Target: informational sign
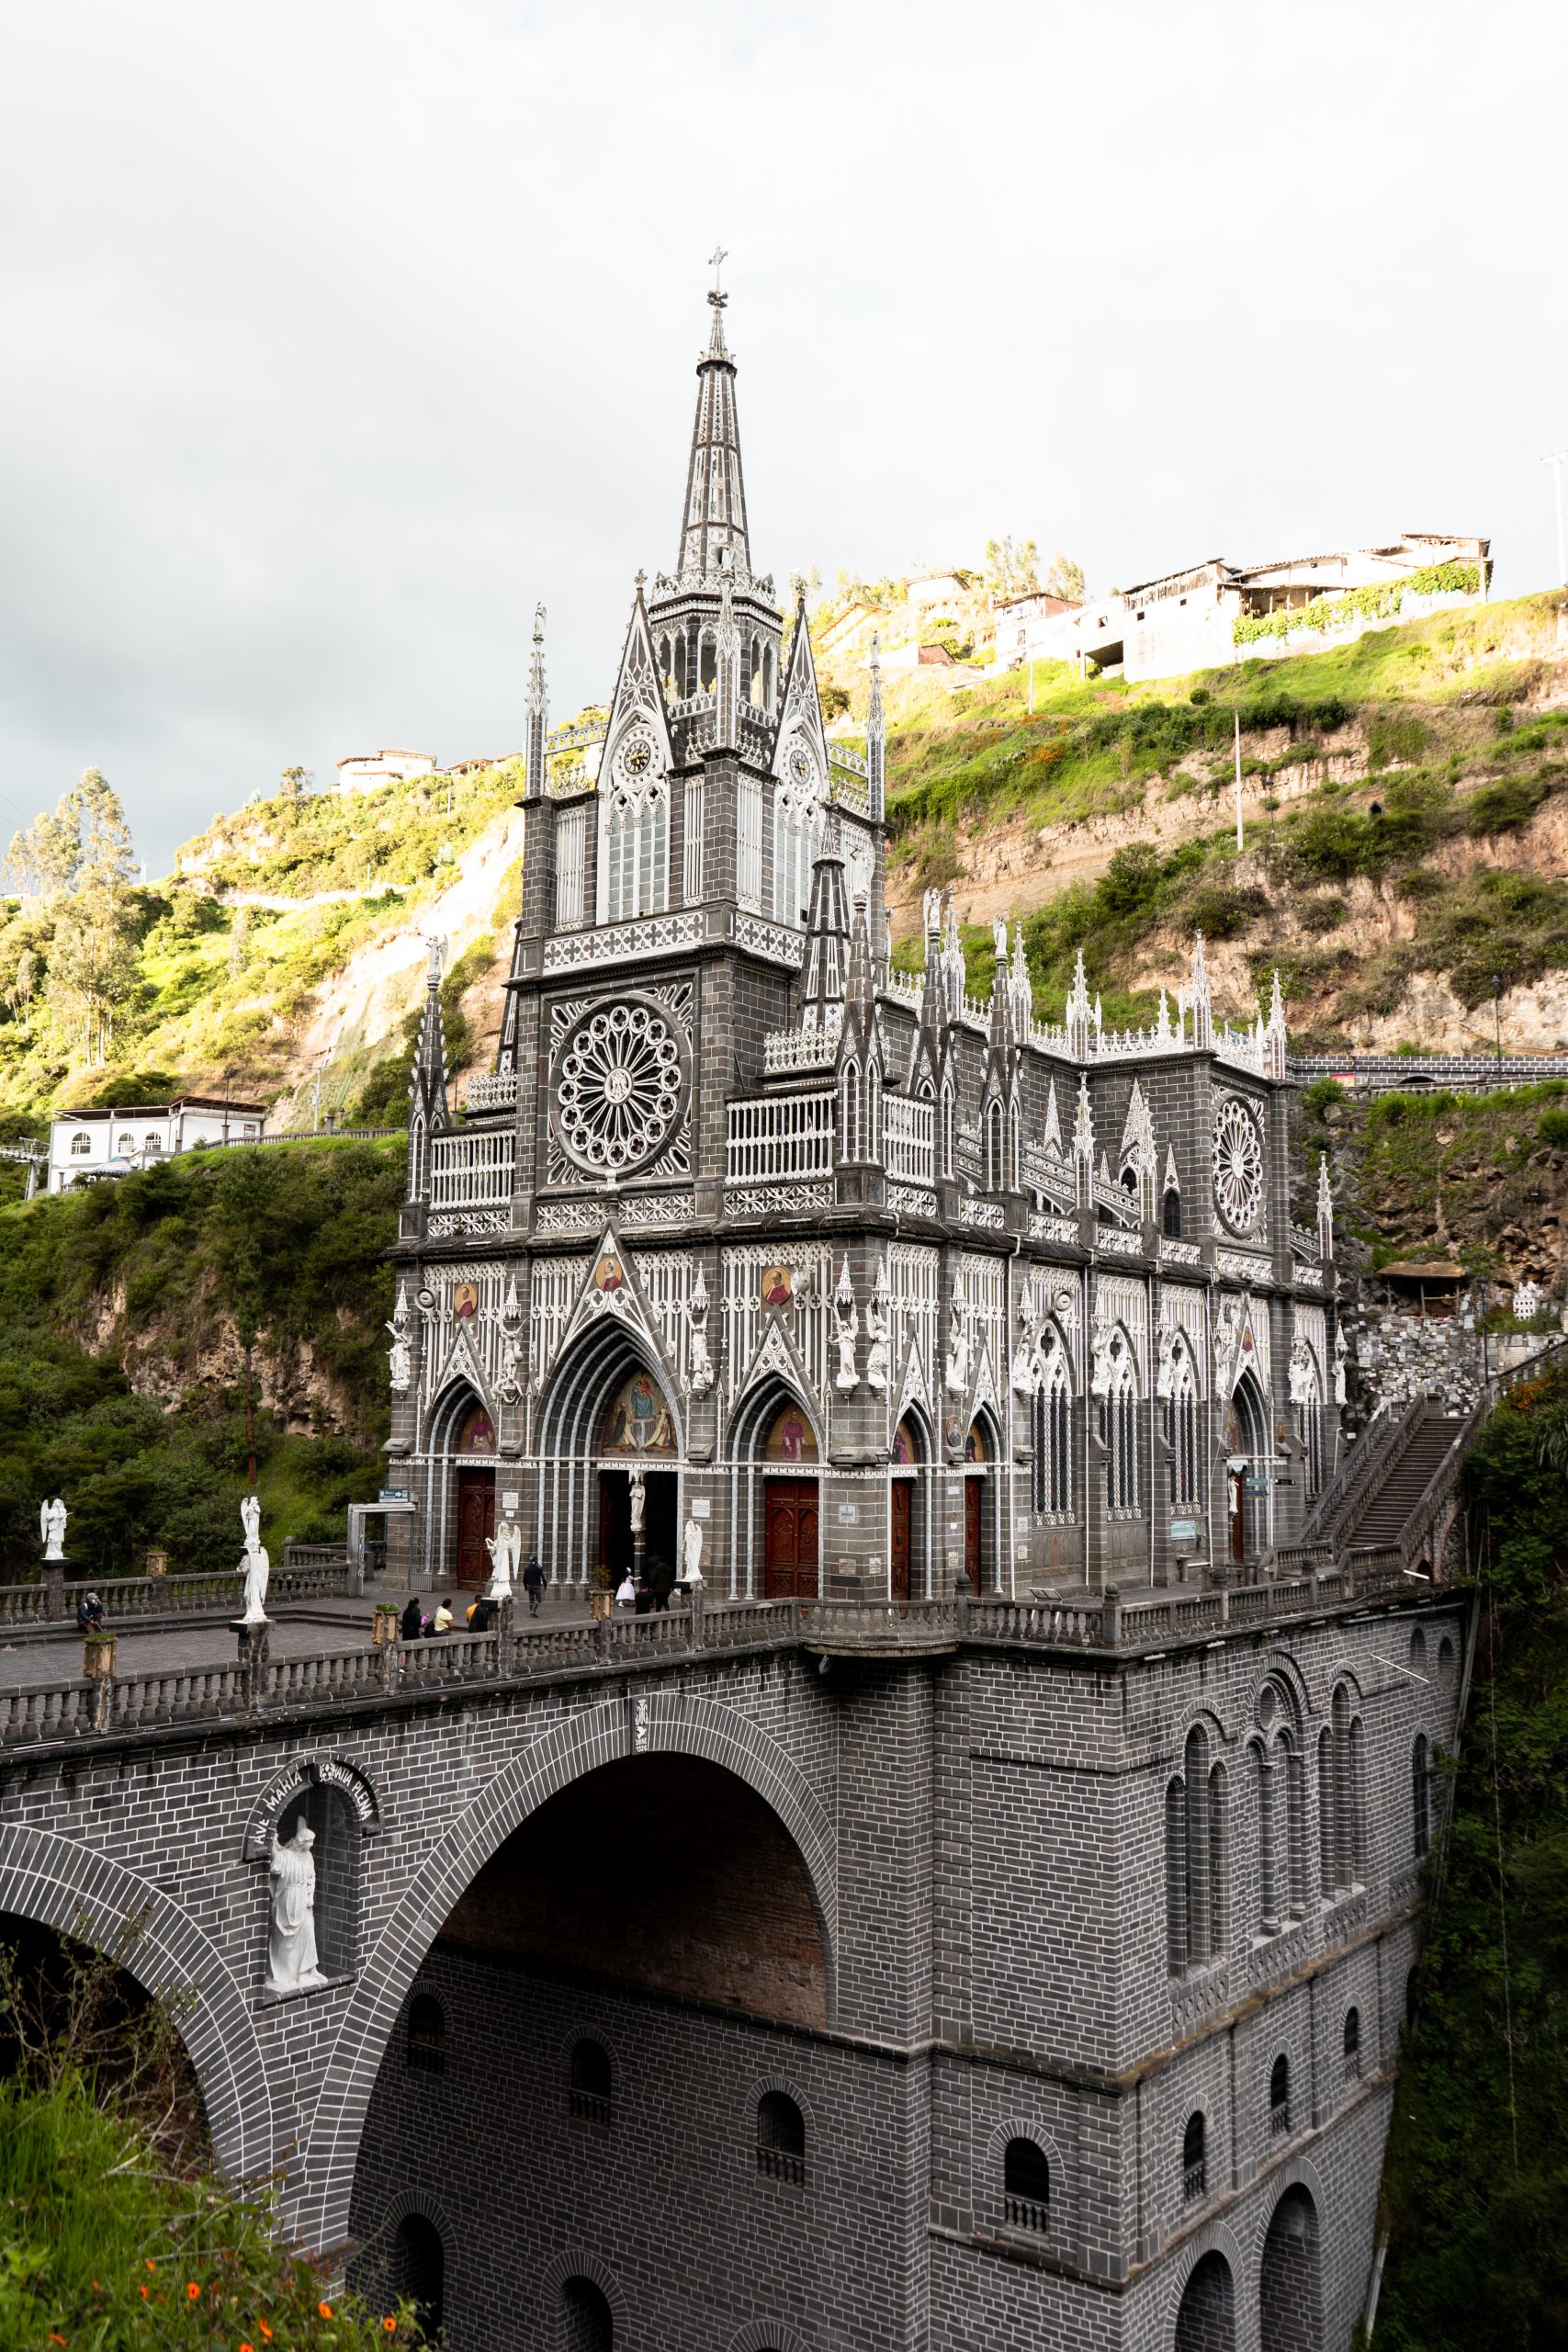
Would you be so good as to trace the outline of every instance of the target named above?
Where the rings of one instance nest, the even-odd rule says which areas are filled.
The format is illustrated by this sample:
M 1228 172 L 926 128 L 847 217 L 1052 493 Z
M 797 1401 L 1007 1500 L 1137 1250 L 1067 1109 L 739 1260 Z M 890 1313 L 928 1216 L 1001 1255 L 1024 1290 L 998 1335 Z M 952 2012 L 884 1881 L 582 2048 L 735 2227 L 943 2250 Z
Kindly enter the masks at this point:
M 1170 1540 L 1174 1542 L 1190 1542 L 1196 1540 L 1199 1532 L 1197 1521 L 1191 1519 L 1175 1519 L 1170 1521 Z
M 837 1507 L 837 1522 L 841 1525 L 851 1525 L 858 1523 L 859 1516 L 858 1505 L 852 1502 L 840 1502 Z
M 710 1503 L 708 1498 L 694 1498 L 689 1505 L 691 1516 L 698 1520 L 706 1520 L 710 1515 Z

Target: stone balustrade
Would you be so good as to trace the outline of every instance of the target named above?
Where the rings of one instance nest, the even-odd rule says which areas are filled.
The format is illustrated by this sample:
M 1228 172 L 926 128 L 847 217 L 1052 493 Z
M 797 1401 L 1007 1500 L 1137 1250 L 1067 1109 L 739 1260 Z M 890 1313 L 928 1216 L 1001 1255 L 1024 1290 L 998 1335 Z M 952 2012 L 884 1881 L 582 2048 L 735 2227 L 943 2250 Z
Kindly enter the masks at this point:
M 956 1597 L 929 1600 L 787 1600 L 733 1603 L 570 1625 L 504 1627 L 484 1634 L 455 1634 L 244 1667 L 237 1663 L 168 1669 L 95 1681 L 80 1677 L 0 1694 L 0 1747 L 121 1736 L 171 1724 L 389 1701 L 397 1695 L 617 1670 L 726 1650 L 800 1645 L 819 1655 L 916 1656 L 975 1645 L 1135 1653 L 1412 1591 L 1400 1549 L 1395 1546 L 1353 1553 L 1313 1573 L 1252 1586 L 1192 1592 L 1043 1596 L 1020 1600 Z
M 243 1577 L 238 1571 L 55 1583 L 48 1579 L 0 1588 L 0 1629 L 32 1627 L 59 1629 L 74 1625 L 79 1600 L 89 1592 L 96 1592 L 104 1606 L 107 1632 L 122 1630 L 129 1624 L 159 1618 L 202 1613 L 237 1615 L 243 1602 Z M 346 1594 L 348 1572 L 344 1546 L 322 1545 L 272 1570 L 268 1589 L 269 1607 Z

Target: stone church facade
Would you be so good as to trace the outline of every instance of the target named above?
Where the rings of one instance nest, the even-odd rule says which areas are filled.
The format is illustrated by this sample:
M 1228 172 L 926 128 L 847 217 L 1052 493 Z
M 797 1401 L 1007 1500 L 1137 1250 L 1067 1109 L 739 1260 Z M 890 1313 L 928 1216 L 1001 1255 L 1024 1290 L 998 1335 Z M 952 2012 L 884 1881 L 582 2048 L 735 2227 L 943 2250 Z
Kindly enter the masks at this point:
M 1239 1031 L 1215 1022 L 1199 941 L 1189 987 L 1147 1031 L 1108 1031 L 1079 972 L 1059 1024 L 1039 1017 L 1021 939 L 998 924 L 990 998 L 971 999 L 953 904 L 926 896 L 923 974 L 894 969 L 885 905 L 884 730 L 874 665 L 863 751 L 826 733 L 802 610 L 786 641 L 771 580 L 752 571 L 725 297 L 716 292 L 698 395 L 676 568 L 637 587 L 607 720 L 547 732 L 540 616 L 529 693 L 523 897 L 498 1059 L 453 1113 L 443 1059 L 435 955 L 414 1083 L 408 1194 L 397 1251 L 390 1483 L 412 1499 L 392 1546 L 412 1583 L 487 1577 L 486 1539 L 508 1521 L 558 1583 L 576 1587 L 631 1564 L 634 1489 L 649 1560 L 671 1556 L 694 1517 L 710 1599 L 995 1596 L 1181 1582 L 1197 1561 L 1244 1566 L 1293 1533 L 1336 1460 L 1340 1371 L 1326 1194 L 1312 1231 L 1292 1223 L 1283 1007 Z

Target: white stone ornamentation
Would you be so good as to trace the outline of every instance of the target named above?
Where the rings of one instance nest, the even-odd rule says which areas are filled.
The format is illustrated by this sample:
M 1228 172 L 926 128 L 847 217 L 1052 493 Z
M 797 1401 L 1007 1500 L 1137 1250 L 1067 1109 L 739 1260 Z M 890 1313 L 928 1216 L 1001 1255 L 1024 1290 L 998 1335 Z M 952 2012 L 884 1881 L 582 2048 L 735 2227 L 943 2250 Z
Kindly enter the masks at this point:
M 521 1560 L 522 1543 L 521 1531 L 513 1521 L 502 1521 L 494 1537 L 487 1537 L 484 1542 L 491 1561 L 492 1574 L 485 1597 L 499 1601 L 512 1600 Z
M 962 1283 L 955 1280 L 952 1303 L 949 1342 L 946 1358 L 944 1376 L 946 1388 L 956 1396 L 967 1395 L 972 1376 L 972 1342 L 969 1331 Z
M 1348 1349 L 1343 1327 L 1337 1327 L 1335 1339 L 1333 1384 L 1335 1402 L 1341 1407 L 1347 1402 L 1347 1368 L 1348 1357 Z
M 1311 1405 L 1318 1402 L 1318 1383 L 1317 1369 L 1310 1346 L 1303 1335 L 1297 1334 L 1292 1342 L 1288 1369 L 1288 1391 L 1290 1403 L 1297 1406 Z
M 1263 1159 L 1261 1141 L 1256 1118 L 1241 1098 L 1233 1095 L 1224 1101 L 1215 1115 L 1213 1144 L 1214 1198 L 1224 1222 L 1235 1233 L 1247 1233 L 1257 1225 L 1263 1197 Z
M 301 1818 L 289 1840 L 282 1841 L 275 1835 L 271 1844 L 267 1990 L 279 1996 L 317 1988 L 327 1981 L 319 1968 L 314 1920 L 316 1870 L 313 1857 L 314 1833 Z
M 698 1261 L 687 1303 L 688 1337 L 691 1393 L 698 1396 L 705 1394 L 713 1387 L 715 1375 L 706 1334 L 709 1303 L 702 1265 Z
M 62 1562 L 64 1558 L 63 1545 L 68 1515 L 66 1507 L 61 1498 L 57 1497 L 41 1504 L 39 1518 L 40 1536 L 44 1545 L 45 1562 Z
M 641 1466 L 634 1464 L 629 1472 L 630 1503 L 630 1531 L 635 1535 L 644 1532 L 646 1512 L 646 1495 L 645 1474 Z
M 1233 1296 L 1225 1296 L 1221 1302 L 1215 1315 L 1213 1328 L 1214 1384 L 1216 1396 L 1228 1399 L 1235 1385 L 1244 1317 L 1243 1302 Z
M 384 1325 L 392 1340 L 389 1351 L 389 1387 L 394 1395 L 405 1395 L 412 1385 L 413 1371 L 409 1327 L 410 1319 L 406 1288 L 400 1285 L 393 1318 Z
M 846 1256 L 842 1261 L 840 1274 L 833 1301 L 834 1336 L 839 1360 L 835 1385 L 840 1393 L 849 1393 L 860 1385 L 860 1376 L 856 1362 L 856 1346 L 859 1337 L 860 1322 Z
M 684 1091 L 681 1047 L 676 1035 L 660 1012 L 648 1003 L 617 1001 L 594 1008 L 569 1036 L 556 1066 L 555 1125 L 562 1148 L 576 1164 L 597 1174 L 618 1175 L 645 1163 L 664 1146 L 678 1118 Z
M 702 1561 L 704 1547 L 704 1530 L 694 1515 L 689 1514 L 682 1533 L 682 1560 L 683 1578 L 688 1587 L 701 1586 L 703 1582 Z
M 865 1377 L 868 1387 L 879 1394 L 886 1392 L 890 1374 L 889 1336 L 890 1332 L 889 1289 L 886 1261 L 885 1257 L 879 1264 L 873 1295 L 866 1312 L 866 1330 L 869 1345 Z
M 258 1497 L 252 1493 L 242 1501 L 240 1512 L 245 1535 L 245 1550 L 240 1565 L 245 1581 L 243 1623 L 249 1626 L 266 1623 L 265 1608 L 270 1568 L 268 1554 L 260 1543 L 261 1508 Z

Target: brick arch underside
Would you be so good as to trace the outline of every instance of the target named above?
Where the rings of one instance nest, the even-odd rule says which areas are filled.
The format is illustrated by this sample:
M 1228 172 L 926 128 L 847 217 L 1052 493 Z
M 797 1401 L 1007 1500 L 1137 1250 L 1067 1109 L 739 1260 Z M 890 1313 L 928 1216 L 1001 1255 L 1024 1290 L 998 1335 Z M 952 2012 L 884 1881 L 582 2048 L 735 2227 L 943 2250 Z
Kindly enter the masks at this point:
M 638 1698 L 639 1732 L 634 1746 L 630 1711 L 623 1699 L 592 1706 L 553 1726 L 490 1781 L 417 1873 L 366 1962 L 328 2063 L 305 2163 L 303 2195 L 292 2222 L 307 2243 L 327 2247 L 345 2240 L 359 2144 L 377 2076 L 406 1993 L 463 1891 L 512 1833 L 559 1791 L 603 1766 L 639 1753 L 673 1753 L 708 1760 L 741 1779 L 771 1806 L 798 1849 L 820 1928 L 831 2018 L 836 1973 L 837 1860 L 833 1822 L 799 1768 L 779 1745 L 743 1715 L 708 1697 L 677 1692 Z
M 273 2118 L 265 2063 L 244 1995 L 221 1953 L 192 1918 L 155 1885 L 102 1854 L 55 1833 L 11 1824 L 0 1828 L 0 1914 L 9 1913 L 95 1942 L 152 1996 L 180 2003 L 175 2022 L 197 2077 L 217 2155 L 227 2177 L 239 2181 L 264 2174 L 273 2162 Z

